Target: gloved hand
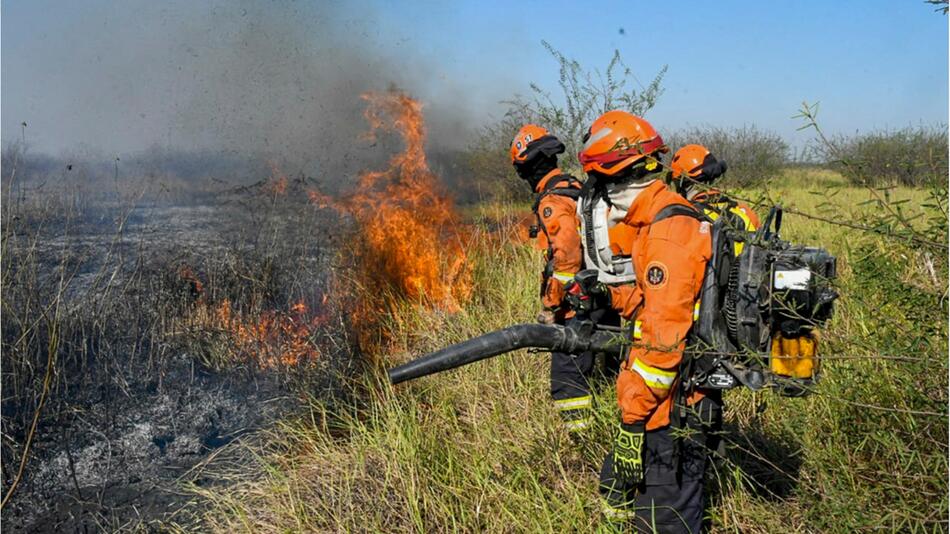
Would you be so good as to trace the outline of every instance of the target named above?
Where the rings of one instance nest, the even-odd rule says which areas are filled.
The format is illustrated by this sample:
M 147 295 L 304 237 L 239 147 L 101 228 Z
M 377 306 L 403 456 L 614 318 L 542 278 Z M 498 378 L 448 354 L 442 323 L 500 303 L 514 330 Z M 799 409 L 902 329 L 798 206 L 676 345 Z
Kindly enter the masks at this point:
M 615 475 L 618 482 L 627 486 L 635 486 L 641 483 L 644 477 L 642 451 L 644 442 L 645 430 L 644 422 L 631 424 L 621 423 L 615 438 L 613 453 L 613 463 Z
M 551 310 L 546 308 L 541 310 L 538 314 L 536 319 L 538 323 L 549 325 L 554 324 L 555 318 L 555 313 Z
M 577 312 L 584 314 L 589 313 L 593 310 L 611 307 L 611 298 L 609 288 L 603 283 L 598 281 L 596 270 L 588 269 L 575 274 L 575 279 L 565 286 L 566 293 L 565 300 L 570 307 Z

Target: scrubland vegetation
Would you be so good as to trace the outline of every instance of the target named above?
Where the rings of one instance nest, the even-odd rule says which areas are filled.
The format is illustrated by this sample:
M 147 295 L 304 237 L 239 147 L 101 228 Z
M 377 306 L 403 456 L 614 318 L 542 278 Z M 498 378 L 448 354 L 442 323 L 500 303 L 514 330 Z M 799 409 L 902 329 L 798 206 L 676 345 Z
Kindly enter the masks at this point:
M 364 377 L 360 406 L 341 414 L 313 401 L 305 415 L 269 431 L 266 446 L 249 449 L 248 464 L 222 474 L 230 483 L 225 490 L 193 490 L 213 505 L 200 516 L 216 530 L 277 531 L 316 530 L 397 531 L 589 531 L 600 521 L 595 478 L 616 416 L 611 383 L 601 384 L 597 424 L 580 439 L 571 438 L 560 426 L 547 397 L 547 355 L 520 352 L 391 389 L 378 372 Z M 785 237 L 796 242 L 820 244 L 838 256 L 842 300 L 822 339 L 822 380 L 810 397 L 789 400 L 769 392 L 733 391 L 727 395 L 726 455 L 718 459 L 709 486 L 712 495 L 711 520 L 715 532 L 848 532 L 879 529 L 926 532 L 946 529 L 947 418 L 946 265 L 942 253 L 890 238 L 790 214 L 785 221 Z M 510 229 L 490 233 L 483 228 L 519 218 L 525 206 L 494 203 L 468 210 L 477 227 L 467 245 L 474 263 L 474 297 L 452 316 L 406 302 L 381 324 L 393 333 L 380 358 L 388 366 L 486 331 L 529 320 L 534 311 L 538 255 Z M 769 190 L 750 188 L 747 195 L 773 198 L 794 209 L 849 221 L 875 217 L 874 194 L 849 184 L 835 171 L 784 171 Z M 906 202 L 909 216 L 928 214 L 926 191 L 898 187 L 889 193 L 893 202 Z
M 644 90 L 626 91 L 627 70 L 617 55 L 601 77 L 550 49 L 560 64 L 566 107 L 542 92 L 512 102 L 512 114 L 485 130 L 480 143 L 445 166 L 469 177 L 455 193 L 470 200 L 451 213 L 452 229 L 437 219 L 452 203 L 423 197 L 396 202 L 389 215 L 412 218 L 414 251 L 435 251 L 431 272 L 452 272 L 440 293 L 387 271 L 415 265 L 381 236 L 367 231 L 374 219 L 359 212 L 360 197 L 337 202 L 314 189 L 321 184 L 262 168 L 252 187 L 211 186 L 216 227 L 191 226 L 168 239 L 141 220 L 141 198 L 162 198 L 116 178 L 111 194 L 99 197 L 64 180 L 55 190 L 10 174 L 18 154 L 5 152 L 3 223 L 3 493 L 21 513 L 44 502 L 30 485 L 56 445 L 52 431 L 69 431 L 99 403 L 164 392 L 178 384 L 218 377 L 263 388 L 271 382 L 289 410 L 254 434 L 203 448 L 201 459 L 174 481 L 183 498 L 171 515 L 143 519 L 110 517 L 102 506 L 102 492 L 86 486 L 67 450 L 62 501 L 99 501 L 92 524 L 104 528 L 156 528 L 226 532 L 369 531 L 591 532 L 601 524 L 596 476 L 617 416 L 612 382 L 599 384 L 596 424 L 579 438 L 566 434 L 549 402 L 547 354 L 518 352 L 392 388 L 383 370 L 428 351 L 535 317 L 540 258 L 525 235 L 526 193 L 506 162 L 512 124 L 524 120 L 552 121 L 571 134 L 605 108 L 620 106 L 647 113 L 661 93 L 662 70 Z M 787 208 L 782 235 L 793 242 L 825 247 L 838 258 L 840 301 L 821 338 L 822 378 L 810 396 L 791 400 L 766 391 L 735 390 L 727 394 L 726 447 L 709 477 L 710 524 L 714 532 L 853 532 L 857 531 L 942 532 L 947 530 L 948 385 L 947 138 L 942 126 L 828 139 L 816 131 L 817 158 L 807 166 L 789 162 L 787 144 L 774 134 L 750 126 L 735 130 L 702 127 L 669 135 L 673 143 L 704 142 L 731 164 L 727 191 L 764 212 L 776 203 Z M 428 192 L 429 168 L 412 178 L 390 170 L 404 185 L 423 175 L 413 192 Z M 197 197 L 175 186 L 167 204 Z M 805 126 L 818 127 L 813 108 L 804 107 Z M 451 247 L 417 246 L 423 238 Z M 394 158 L 393 170 L 415 162 Z

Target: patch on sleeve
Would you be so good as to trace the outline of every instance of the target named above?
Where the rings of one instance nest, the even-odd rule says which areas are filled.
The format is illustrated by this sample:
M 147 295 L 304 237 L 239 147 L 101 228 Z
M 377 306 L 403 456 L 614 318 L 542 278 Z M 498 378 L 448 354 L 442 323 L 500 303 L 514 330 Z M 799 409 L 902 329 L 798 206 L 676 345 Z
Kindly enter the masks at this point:
M 653 289 L 659 289 L 666 285 L 668 278 L 668 269 L 663 263 L 656 261 L 649 263 L 646 270 L 646 280 L 649 287 Z
M 543 213 L 543 217 L 546 218 L 550 217 L 552 214 L 552 208 L 549 206 L 544 208 Z

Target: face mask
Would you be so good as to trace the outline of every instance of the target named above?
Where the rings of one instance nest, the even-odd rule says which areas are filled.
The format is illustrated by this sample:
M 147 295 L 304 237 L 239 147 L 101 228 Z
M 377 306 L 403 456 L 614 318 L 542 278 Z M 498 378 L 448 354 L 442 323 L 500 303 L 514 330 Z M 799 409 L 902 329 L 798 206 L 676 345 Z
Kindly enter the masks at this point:
M 556 157 L 542 157 L 540 155 L 530 159 L 524 163 L 514 165 L 517 174 L 529 184 L 533 190 L 535 189 L 542 178 L 557 166 L 557 161 Z

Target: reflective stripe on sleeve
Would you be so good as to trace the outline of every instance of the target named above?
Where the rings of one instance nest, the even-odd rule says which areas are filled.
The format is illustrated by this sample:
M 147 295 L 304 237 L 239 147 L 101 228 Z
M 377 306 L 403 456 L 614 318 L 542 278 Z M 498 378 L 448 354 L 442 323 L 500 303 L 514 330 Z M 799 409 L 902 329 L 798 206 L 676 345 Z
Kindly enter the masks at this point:
M 592 395 L 578 397 L 565 399 L 555 400 L 554 403 L 559 411 L 572 410 L 591 407 Z
M 555 271 L 552 276 L 556 279 L 565 284 L 571 281 L 573 281 L 574 277 L 574 273 L 564 272 Z
M 693 320 L 694 322 L 699 320 L 700 314 L 700 305 L 701 301 L 699 300 L 698 299 L 694 306 L 693 315 Z
M 647 365 L 637 358 L 633 361 L 632 369 L 638 373 L 644 380 L 647 385 L 656 389 L 670 389 L 676 377 L 676 372 L 672 371 L 668 371 Z
M 638 340 L 642 338 L 642 321 L 638 320 L 634 321 L 633 334 L 633 339 Z

